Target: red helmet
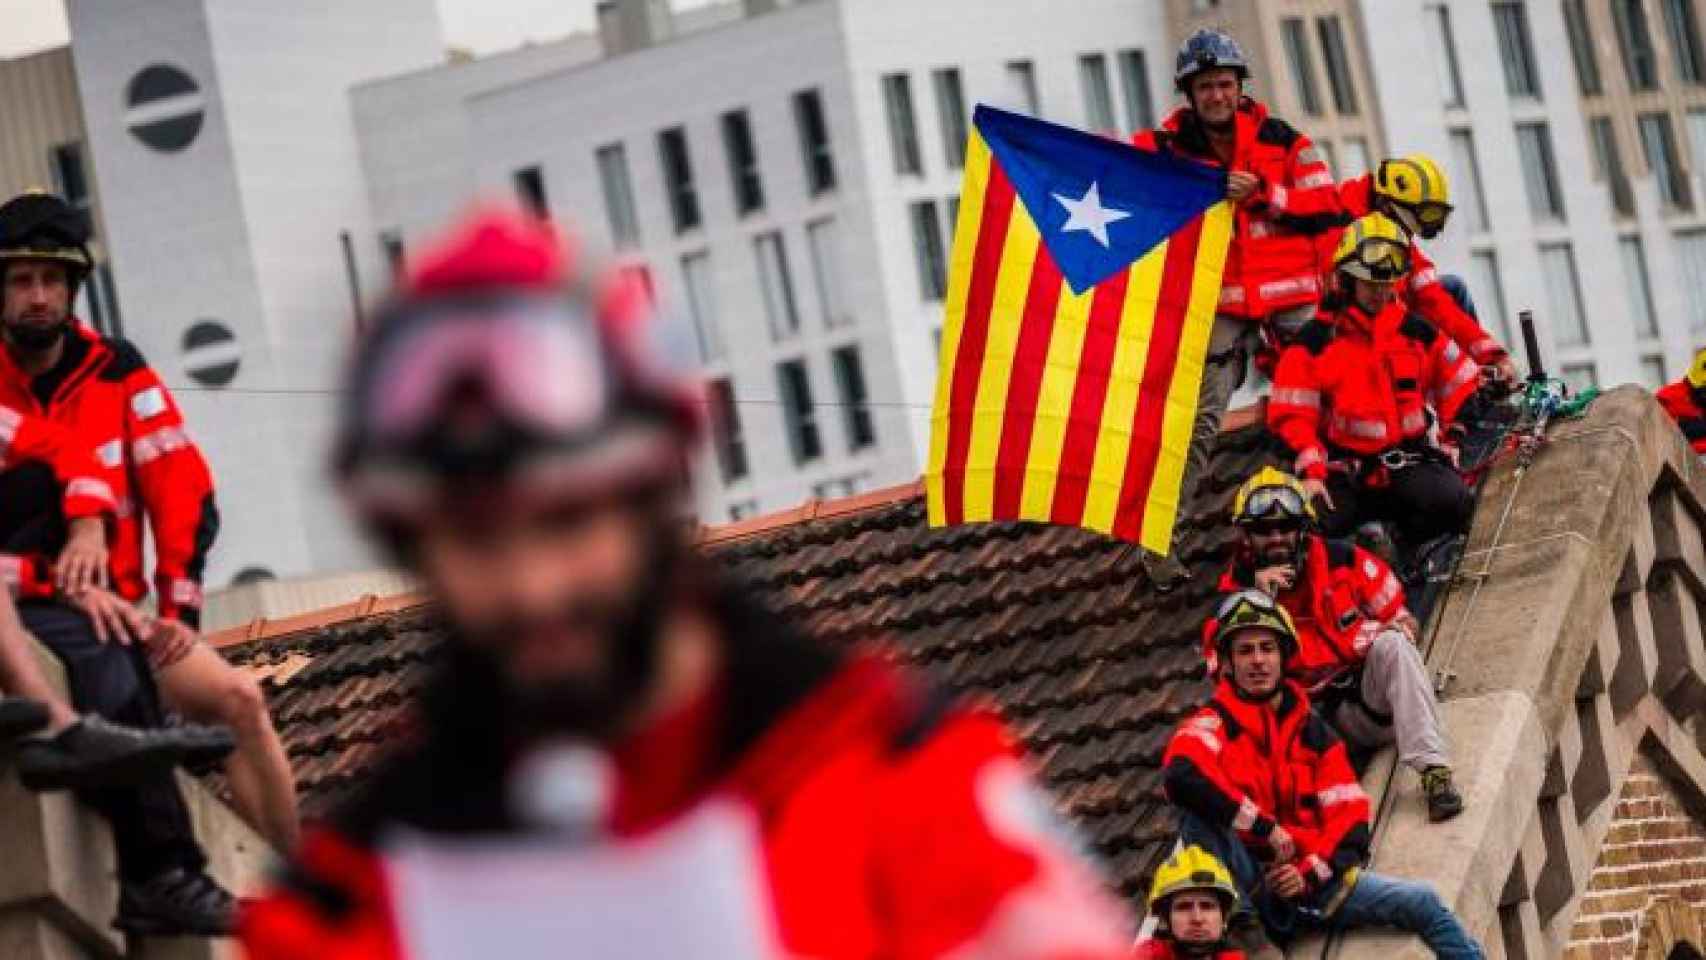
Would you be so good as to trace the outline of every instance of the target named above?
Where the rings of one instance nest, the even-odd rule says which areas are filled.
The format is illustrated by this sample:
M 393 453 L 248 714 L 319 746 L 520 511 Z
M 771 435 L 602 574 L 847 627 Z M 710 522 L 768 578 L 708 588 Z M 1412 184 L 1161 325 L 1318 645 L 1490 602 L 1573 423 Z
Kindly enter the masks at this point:
M 373 518 L 408 519 L 434 507 L 446 493 L 483 490 L 562 496 L 587 496 L 680 478 L 701 426 L 703 407 L 696 380 L 667 370 L 651 343 L 653 316 L 647 293 L 631 275 L 598 266 L 542 220 L 510 212 L 481 211 L 453 230 L 443 242 L 411 263 L 393 298 L 381 310 L 354 358 L 334 467 L 360 509 Z

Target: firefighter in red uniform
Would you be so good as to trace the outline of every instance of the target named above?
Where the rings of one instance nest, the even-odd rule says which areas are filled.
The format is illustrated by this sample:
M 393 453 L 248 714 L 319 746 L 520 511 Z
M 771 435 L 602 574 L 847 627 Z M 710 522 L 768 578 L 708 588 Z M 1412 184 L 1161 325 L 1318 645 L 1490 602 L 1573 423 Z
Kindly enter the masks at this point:
M 1345 232 L 1334 258 L 1336 288 L 1322 305 L 1322 312 L 1281 355 L 1268 407 L 1268 427 L 1296 453 L 1295 469 L 1312 495 L 1328 508 L 1321 525 L 1328 537 L 1346 537 L 1365 521 L 1382 520 L 1395 524 L 1405 546 L 1413 552 L 1440 536 L 1458 533 L 1468 525 L 1474 497 L 1454 466 L 1462 431 L 1456 420 L 1461 407 L 1477 390 L 1480 368 L 1456 343 L 1410 313 L 1397 296 L 1397 284 L 1409 273 L 1409 239 L 1393 221 L 1374 213 L 1355 222 Z M 1439 444 L 1429 440 L 1437 429 Z
M 1695 355 L 1687 375 L 1682 379 L 1664 386 L 1656 394 L 1656 399 L 1677 424 L 1697 454 L 1706 455 L 1706 349 Z
M 485 213 L 414 265 L 356 358 L 336 464 L 347 491 L 383 540 L 426 579 L 452 629 L 441 669 L 424 697 L 419 737 L 324 829 L 309 832 L 286 879 L 247 912 L 243 935 L 250 957 L 560 956 L 567 943 L 583 956 L 723 956 L 1088 958 L 1127 956 L 1132 940 L 1124 918 L 1074 852 L 1009 736 L 989 713 L 956 705 L 880 655 L 823 647 L 730 585 L 686 541 L 679 511 L 688 452 L 701 407 L 692 383 L 659 370 L 647 347 L 645 295 L 618 273 L 594 268 L 537 220 Z
M 1227 255 L 1217 314 L 1211 336 L 1181 500 L 1188 502 L 1201 475 L 1227 405 L 1244 378 L 1248 360 L 1264 341 L 1282 342 L 1313 318 L 1321 293 L 1321 272 L 1313 237 L 1342 222 L 1333 175 L 1308 137 L 1270 113 L 1267 106 L 1243 94 L 1250 66 L 1242 48 L 1225 32 L 1201 29 L 1186 39 L 1176 58 L 1175 83 L 1187 102 L 1165 119 L 1159 129 L 1137 132 L 1133 142 L 1144 149 L 1162 150 L 1228 170 L 1227 198 L 1237 205 L 1234 233 Z M 1176 559 L 1146 555 L 1147 567 L 1158 586 L 1174 585 L 1188 574 Z
M 1416 643 L 1420 627 L 1405 605 L 1405 594 L 1397 577 L 1381 557 L 1345 541 L 1328 540 L 1314 532 L 1315 510 L 1296 478 L 1268 466 L 1242 484 L 1234 500 L 1232 520 L 1239 533 L 1232 559 L 1218 587 L 1224 595 L 1255 588 L 1276 599 L 1290 616 L 1298 632 L 1299 652 L 1288 664 L 1287 675 L 1307 688 L 1318 712 L 1345 740 L 1367 749 L 1397 743 L 1400 760 L 1420 774 L 1431 821 L 1439 822 L 1461 814 L 1464 802 L 1455 788 L 1432 685 Z M 1213 641 L 1216 622 L 1211 618 L 1204 626 L 1204 646 L 1211 676 L 1218 670 Z
M 1308 930 L 1393 927 L 1419 935 L 1441 959 L 1478 960 L 1483 953 L 1436 894 L 1425 885 L 1379 875 L 1364 869 L 1370 850 L 1370 804 L 1351 767 L 1344 743 L 1313 710 L 1304 687 L 1286 678 L 1287 662 L 1299 652 L 1296 632 L 1286 611 L 1264 592 L 1252 589 L 1228 596 L 1217 609 L 1215 638 L 1221 670 L 1211 701 L 1182 722 L 1163 756 L 1165 792 L 1180 812 L 1181 843 L 1203 847 L 1229 867 L 1245 902 L 1251 905 L 1271 938 L 1282 946 Z
M 1190 958 L 1211 958 L 1215 960 L 1245 960 L 1248 954 L 1229 943 L 1229 924 L 1239 900 L 1238 890 L 1227 868 L 1210 853 L 1198 847 L 1185 847 L 1174 852 L 1158 869 L 1152 884 L 1148 907 L 1156 925 L 1153 937 L 1140 943 L 1133 960 L 1186 960 Z
M 1428 156 L 1416 154 L 1384 160 L 1374 172 L 1341 183 L 1338 190 L 1347 221 L 1374 213 L 1381 213 L 1403 228 L 1410 238 L 1411 269 L 1399 288 L 1399 296 L 1413 314 L 1421 316 L 1506 383 L 1515 383 L 1518 374 L 1507 349 L 1480 324 L 1461 278 L 1441 275 L 1420 246 L 1420 240 L 1436 238 L 1444 229 L 1453 210 L 1446 173 Z M 1336 230 L 1323 235 L 1319 250 L 1330 256 L 1342 238 L 1342 231 Z

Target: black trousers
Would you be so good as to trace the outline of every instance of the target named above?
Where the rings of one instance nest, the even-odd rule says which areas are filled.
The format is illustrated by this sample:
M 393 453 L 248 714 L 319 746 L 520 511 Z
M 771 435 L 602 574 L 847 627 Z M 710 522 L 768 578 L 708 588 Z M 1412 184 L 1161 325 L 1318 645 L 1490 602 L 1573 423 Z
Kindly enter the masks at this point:
M 1405 548 L 1412 550 L 1440 536 L 1459 533 L 1468 527 L 1474 508 L 1474 495 L 1457 471 L 1444 463 L 1431 460 L 1388 473 L 1391 481 L 1385 486 L 1376 488 L 1341 473 L 1333 473 L 1328 480 L 1328 491 L 1335 505 L 1322 519 L 1323 532 L 1330 538 L 1350 537 L 1360 525 L 1372 521 L 1392 522 Z

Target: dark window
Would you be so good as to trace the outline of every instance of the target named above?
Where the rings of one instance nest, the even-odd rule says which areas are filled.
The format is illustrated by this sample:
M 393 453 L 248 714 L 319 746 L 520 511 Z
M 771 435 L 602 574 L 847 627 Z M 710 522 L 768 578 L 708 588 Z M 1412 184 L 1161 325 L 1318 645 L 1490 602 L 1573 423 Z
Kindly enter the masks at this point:
M 755 236 L 754 243 L 763 295 L 772 339 L 778 341 L 799 333 L 800 317 L 795 296 L 785 245 L 780 231 L 771 231 Z
M 1674 54 L 1679 80 L 1689 84 L 1700 84 L 1706 80 L 1706 66 L 1703 62 L 1698 21 L 1694 0 L 1662 0 L 1667 29 Z
M 1492 9 L 1504 71 L 1507 93 L 1514 97 L 1540 98 L 1541 89 L 1535 65 L 1525 7 L 1521 0 L 1500 0 L 1492 5 Z
M 780 393 L 792 452 L 796 463 L 805 463 L 819 458 L 822 452 L 821 441 L 809 381 L 803 360 L 796 359 L 780 363 L 777 368 Z
M 1590 122 L 1589 131 L 1595 159 L 1600 173 L 1611 193 L 1614 208 L 1619 215 L 1629 216 L 1636 213 L 1632 187 L 1623 165 L 1612 120 L 1607 117 L 1595 117 Z
M 1321 105 L 1316 83 L 1312 55 L 1310 51 L 1307 31 L 1303 19 L 1289 18 L 1282 21 L 1282 35 L 1295 93 L 1304 112 L 1310 115 L 1320 115 Z
M 1563 196 L 1560 187 L 1549 131 L 1545 123 L 1525 123 L 1516 126 L 1520 158 L 1531 211 L 1540 220 L 1562 220 L 1565 215 Z
M 723 139 L 728 160 L 738 212 L 743 215 L 764 208 L 764 197 L 758 163 L 747 113 L 742 109 L 723 114 L 721 122 Z
M 916 257 L 922 295 L 926 301 L 940 301 L 946 296 L 946 257 L 944 243 L 935 202 L 927 200 L 912 203 L 910 207 Z
M 1645 160 L 1659 188 L 1661 199 L 1668 208 L 1684 210 L 1692 209 L 1692 199 L 1687 174 L 1682 165 L 1669 113 L 1644 113 L 1637 119 Z
M 1015 108 L 1033 116 L 1040 116 L 1040 102 L 1033 63 L 1028 60 L 1016 60 L 1007 62 L 1005 69 L 1009 99 Z
M 883 76 L 882 85 L 890 137 L 896 172 L 903 174 L 922 174 L 922 164 L 909 78 L 905 73 L 896 73 Z
M 669 204 L 675 229 L 679 233 L 700 226 L 701 219 L 684 128 L 678 126 L 661 132 L 658 136 L 659 150 Z
M 1654 47 L 1642 0 L 1610 0 L 1628 82 L 1633 90 L 1652 90 L 1658 86 L 1657 54 Z
M 1564 0 L 1563 9 L 1580 90 L 1583 95 L 1598 95 L 1604 91 L 1597 61 L 1597 56 L 1592 39 L 1584 0 Z
M 613 143 L 597 149 L 595 156 L 600 178 L 613 245 L 618 249 L 633 247 L 639 243 L 639 230 L 635 203 L 624 148 L 621 143 Z
M 91 206 L 85 169 L 82 157 L 81 143 L 68 143 L 55 146 L 52 151 L 52 166 L 57 191 L 70 205 L 87 214 Z
M 1436 57 L 1435 66 L 1442 104 L 1450 109 L 1464 106 L 1464 95 L 1449 9 L 1442 5 L 1434 5 L 1425 10 L 1431 34 L 1430 38 Z
M 1079 70 L 1085 105 L 1087 127 L 1091 130 L 1101 132 L 1112 132 L 1117 128 L 1106 60 L 1102 53 L 1080 55 Z
M 966 113 L 959 70 L 955 68 L 945 68 L 934 71 L 933 82 L 944 144 L 944 154 L 950 167 L 957 169 L 963 167 L 968 134 Z
M 516 170 L 513 177 L 518 196 L 525 208 L 534 215 L 541 218 L 549 218 L 549 207 L 541 168 L 536 165 Z
M 709 385 L 713 440 L 720 473 L 725 484 L 748 476 L 748 464 L 742 429 L 731 380 L 725 378 L 712 381 Z
M 857 451 L 875 443 L 875 433 L 859 351 L 857 345 L 847 345 L 833 351 L 832 358 L 840 400 L 843 407 L 850 451 Z
M 798 92 L 793 96 L 794 116 L 798 130 L 809 188 L 813 196 L 835 188 L 836 174 L 827 126 L 819 90 L 811 89 Z
M 1135 132 L 1149 129 L 1154 126 L 1154 109 L 1145 53 L 1140 49 L 1129 49 L 1119 52 L 1119 65 L 1129 130 Z
M 1339 16 L 1333 15 L 1317 19 L 1317 27 L 1336 111 L 1342 115 L 1353 116 L 1358 113 L 1359 107 L 1347 48 Z

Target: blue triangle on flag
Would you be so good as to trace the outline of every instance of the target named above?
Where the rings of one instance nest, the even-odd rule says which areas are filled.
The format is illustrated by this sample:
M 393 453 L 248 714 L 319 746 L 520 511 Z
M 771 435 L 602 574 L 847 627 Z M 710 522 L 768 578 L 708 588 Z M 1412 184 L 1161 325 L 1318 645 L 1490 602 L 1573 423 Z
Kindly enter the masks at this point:
M 1043 241 L 1072 291 L 1078 295 L 1128 267 L 1226 195 L 1225 170 L 1165 154 L 1149 152 L 1123 142 L 979 104 L 972 120 L 1039 230 Z

